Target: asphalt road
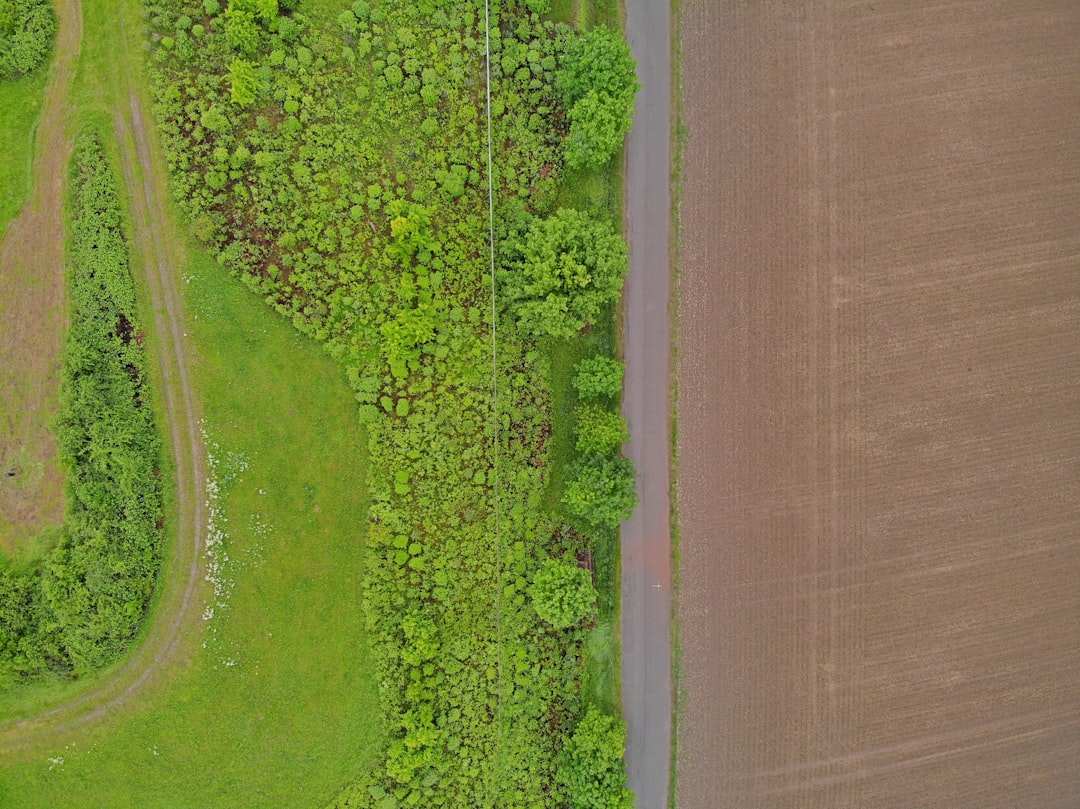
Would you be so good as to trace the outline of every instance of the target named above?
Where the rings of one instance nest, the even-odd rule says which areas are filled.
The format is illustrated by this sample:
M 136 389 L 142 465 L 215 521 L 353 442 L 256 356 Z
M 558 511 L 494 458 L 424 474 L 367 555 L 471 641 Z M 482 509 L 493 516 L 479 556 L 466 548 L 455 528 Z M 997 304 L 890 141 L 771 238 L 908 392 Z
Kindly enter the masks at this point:
M 668 809 L 673 697 L 671 679 L 671 563 L 669 481 L 670 461 L 670 341 L 669 329 L 671 174 L 671 9 L 667 0 L 626 0 L 626 30 L 641 84 L 627 150 L 625 195 L 625 225 L 631 255 L 625 294 L 625 351 L 626 373 L 623 408 L 630 430 L 629 454 L 639 473 L 640 506 L 622 530 L 622 692 L 624 717 L 628 725 L 627 762 L 629 785 L 637 795 L 637 809 Z

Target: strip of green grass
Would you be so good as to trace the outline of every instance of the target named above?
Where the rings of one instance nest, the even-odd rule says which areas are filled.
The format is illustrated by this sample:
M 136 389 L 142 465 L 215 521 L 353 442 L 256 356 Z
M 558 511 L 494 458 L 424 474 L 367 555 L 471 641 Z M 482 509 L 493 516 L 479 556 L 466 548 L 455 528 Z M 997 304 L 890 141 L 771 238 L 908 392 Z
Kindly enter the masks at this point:
M 598 354 L 618 355 L 620 313 L 608 310 L 583 338 L 570 341 L 550 340 L 542 347 L 550 364 L 553 422 L 549 461 L 551 471 L 545 505 L 553 509 L 560 500 L 577 453 L 574 447 L 575 427 L 573 413 L 580 401 L 571 383 L 575 365 L 584 358 Z M 621 645 L 618 632 L 620 599 L 620 546 L 617 531 L 597 531 L 593 541 L 595 581 L 599 597 L 597 625 L 586 633 L 583 687 L 587 700 L 609 713 L 619 713 Z M 623 212 L 623 157 L 621 153 L 603 170 L 567 169 L 557 202 L 558 206 L 606 213 L 614 218 L 616 227 L 621 227 Z M 585 30 L 601 23 L 617 30 L 622 28 L 620 6 L 617 0 L 553 0 L 550 13 L 551 18 Z
M 621 4 L 619 0 L 552 0 L 548 16 L 555 21 L 564 22 L 582 30 L 586 30 L 597 24 L 604 24 L 613 29 L 621 29 Z
M 217 525 L 228 532 L 223 548 L 228 557 L 220 575 L 224 604 L 208 624 L 206 641 L 187 666 L 173 674 L 165 689 L 136 712 L 125 712 L 94 730 L 58 742 L 50 757 L 7 767 L 0 777 L 0 806 L 41 807 L 301 807 L 328 802 L 375 752 L 379 716 L 373 673 L 368 665 L 360 603 L 366 509 L 364 441 L 348 391 L 336 365 L 204 256 L 189 273 L 188 296 L 194 318 L 189 345 L 199 356 L 196 374 L 221 485 Z
M 18 214 L 29 196 L 34 133 L 41 107 L 48 71 L 43 68 L 32 75 L 15 80 L 0 82 L 0 154 L 4 155 L 0 163 L 0 238 L 8 225 Z

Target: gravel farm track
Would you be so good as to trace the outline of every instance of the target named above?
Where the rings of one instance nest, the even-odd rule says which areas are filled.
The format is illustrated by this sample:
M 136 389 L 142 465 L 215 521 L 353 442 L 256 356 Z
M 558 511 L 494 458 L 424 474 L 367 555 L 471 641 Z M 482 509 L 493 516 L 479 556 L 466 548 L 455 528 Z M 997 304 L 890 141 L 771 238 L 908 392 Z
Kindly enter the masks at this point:
M 736 0 L 681 0 L 680 28 L 684 118 L 690 135 L 683 154 L 678 380 L 681 670 L 676 802 L 679 809 L 864 809 L 909 807 L 1071 809 L 1080 806 L 1080 43 L 1080 4 L 1072 0 L 933 2 L 902 0 L 744 3 Z

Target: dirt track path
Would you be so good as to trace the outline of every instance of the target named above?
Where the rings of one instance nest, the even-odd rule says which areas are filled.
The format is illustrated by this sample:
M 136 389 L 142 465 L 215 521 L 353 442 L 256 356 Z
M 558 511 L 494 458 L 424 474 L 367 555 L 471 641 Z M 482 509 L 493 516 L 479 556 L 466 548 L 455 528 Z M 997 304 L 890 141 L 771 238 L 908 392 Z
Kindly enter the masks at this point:
M 19 467 L 18 486 L 0 478 L 0 525 L 10 524 L 12 535 L 0 537 L 4 550 L 11 551 L 46 525 L 60 525 L 64 516 L 63 477 L 56 458 L 57 442 L 49 427 L 58 407 L 59 357 L 65 326 L 66 303 L 63 255 L 63 197 L 72 142 L 67 126 L 70 90 L 82 35 L 80 0 L 58 0 L 55 6 L 59 23 L 56 46 L 35 139 L 32 193 L 25 207 L 9 226 L 0 245 L 0 320 L 3 336 L 0 349 L 0 464 Z
M 626 758 L 630 788 L 637 794 L 637 809 L 667 809 L 671 742 L 671 558 L 669 485 L 670 441 L 670 342 L 668 313 L 670 268 L 671 12 L 667 0 L 627 0 L 627 32 L 642 87 L 637 98 L 635 122 L 628 141 L 626 172 L 626 228 L 630 250 L 630 265 L 625 294 L 625 346 L 626 380 L 623 408 L 632 435 L 628 452 L 641 476 L 638 483 L 640 504 L 633 517 L 622 526 L 622 702 L 628 733 Z
M 141 64 L 136 59 L 133 64 L 118 59 L 117 65 L 127 65 L 127 74 L 113 78 L 115 104 L 114 121 L 125 184 L 130 194 L 136 268 L 142 268 L 151 297 L 157 362 L 159 367 L 169 435 L 178 486 L 176 540 L 171 559 L 163 574 L 165 586 L 148 633 L 133 656 L 120 668 L 85 693 L 39 716 L 0 725 L 0 755 L 52 744 L 71 731 L 111 715 L 163 678 L 168 670 L 182 662 L 192 647 L 191 641 L 202 626 L 202 561 L 207 519 L 203 494 L 206 490 L 205 464 L 197 407 L 188 377 L 181 304 L 174 273 L 184 260 L 178 235 L 169 232 L 171 221 L 165 209 L 166 180 L 152 135 L 154 125 L 138 95 L 140 77 L 134 74 Z M 141 42 L 128 45 L 128 54 L 141 54 Z

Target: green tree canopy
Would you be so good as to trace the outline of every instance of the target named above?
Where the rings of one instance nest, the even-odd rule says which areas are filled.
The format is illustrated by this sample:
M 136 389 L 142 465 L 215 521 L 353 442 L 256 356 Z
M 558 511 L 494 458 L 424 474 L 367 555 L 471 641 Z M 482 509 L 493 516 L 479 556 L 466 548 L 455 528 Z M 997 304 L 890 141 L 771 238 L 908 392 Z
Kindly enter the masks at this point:
M 56 33 L 56 20 L 51 4 L 46 0 L 0 0 L 0 79 L 12 78 L 32 72 L 47 60 Z
M 231 6 L 225 13 L 225 36 L 230 46 L 240 53 L 247 55 L 255 53 L 259 48 L 261 41 L 261 31 L 256 21 L 255 14 L 250 11 L 237 10 Z
M 625 726 L 618 718 L 601 713 L 595 706 L 590 706 L 567 742 L 559 761 L 558 777 L 565 787 L 573 809 L 633 809 L 634 802 L 633 793 L 625 786 L 626 778 L 623 756 L 625 740 Z
M 231 63 L 229 76 L 232 101 L 240 106 L 245 107 L 254 103 L 258 93 L 259 83 L 258 76 L 252 64 L 244 59 L 236 59 Z
M 582 399 L 617 396 L 621 390 L 624 373 L 624 364 L 613 358 L 599 355 L 581 360 L 575 366 L 575 374 L 572 380 L 572 384 Z
M 616 528 L 621 520 L 628 518 L 637 504 L 637 495 L 635 489 L 635 474 L 632 463 L 626 458 L 592 454 L 583 456 L 575 465 L 573 478 L 566 487 L 562 501 L 570 513 L 592 527 Z
M 572 209 L 561 209 L 547 219 L 534 219 L 523 236 L 507 245 L 507 256 L 500 279 L 512 312 L 522 331 L 569 338 L 594 319 L 604 305 L 617 300 L 627 268 L 628 257 L 625 243 L 609 224 L 592 219 L 589 215 Z
M 597 405 L 589 405 L 576 410 L 576 447 L 579 452 L 604 454 L 618 451 L 630 438 L 626 423 L 622 416 Z
M 603 26 L 597 26 L 584 35 L 571 34 L 564 41 L 562 57 L 556 79 L 556 87 L 569 111 L 571 128 L 566 150 L 566 161 L 572 167 L 600 167 L 607 163 L 620 145 L 631 124 L 635 94 L 639 86 L 636 79 L 635 65 L 628 46 L 622 36 Z
M 536 612 L 542 619 L 557 629 L 564 629 L 576 625 L 592 612 L 596 596 L 589 571 L 567 561 L 548 559 L 534 577 L 530 592 Z

